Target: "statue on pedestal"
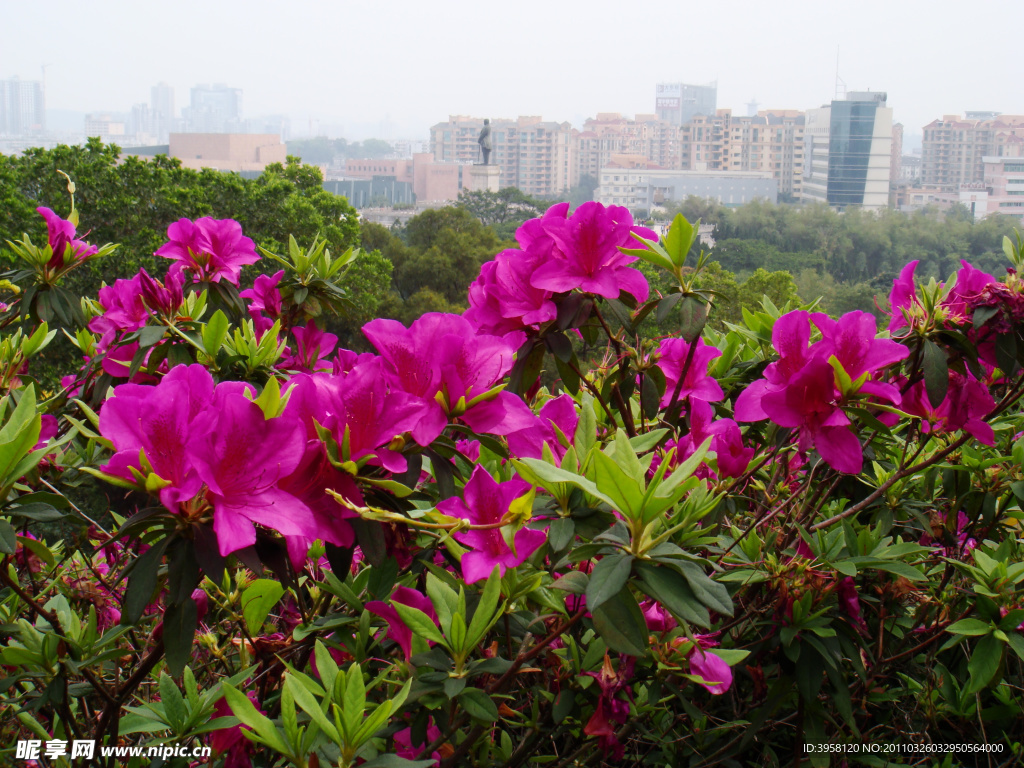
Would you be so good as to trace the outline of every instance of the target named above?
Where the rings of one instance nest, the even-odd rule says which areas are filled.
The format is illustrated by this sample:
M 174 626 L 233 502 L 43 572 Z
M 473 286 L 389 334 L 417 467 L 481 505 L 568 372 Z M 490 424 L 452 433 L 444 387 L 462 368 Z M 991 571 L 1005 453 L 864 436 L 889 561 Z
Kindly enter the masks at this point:
M 481 148 L 483 156 L 483 165 L 489 165 L 489 157 L 492 151 L 491 130 L 489 123 L 489 119 L 484 119 L 484 124 L 478 138 L 478 143 Z

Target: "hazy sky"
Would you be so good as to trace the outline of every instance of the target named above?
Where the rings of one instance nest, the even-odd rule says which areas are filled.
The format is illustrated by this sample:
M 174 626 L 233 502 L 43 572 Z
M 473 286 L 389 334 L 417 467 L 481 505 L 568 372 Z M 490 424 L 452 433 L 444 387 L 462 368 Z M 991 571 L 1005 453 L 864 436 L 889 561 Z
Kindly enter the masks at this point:
M 1016 37 L 1024 20 L 1024 0 L 984 0 L 971 4 L 946 0 L 719 0 L 646 0 L 627 2 L 556 0 L 359 0 L 268 2 L 264 0 L 181 0 L 160 4 L 137 0 L 50 0 L 46 4 L 0 0 L 0 78 L 39 79 L 45 63 L 48 109 L 128 111 L 133 103 L 149 102 L 150 86 L 164 80 L 175 87 L 177 109 L 187 105 L 192 84 L 218 82 L 243 89 L 244 117 L 283 112 L 292 116 L 294 133 L 306 133 L 309 118 L 343 126 L 347 137 L 427 138 L 428 127 L 452 114 L 497 117 L 532 115 L 577 124 L 599 112 L 652 113 L 657 82 L 718 83 L 718 105 L 744 115 L 752 97 L 764 108 L 811 108 L 833 98 L 839 50 L 839 74 L 850 90 L 887 90 L 894 117 L 914 133 L 937 116 L 975 109 L 1024 114 L 1023 62 Z

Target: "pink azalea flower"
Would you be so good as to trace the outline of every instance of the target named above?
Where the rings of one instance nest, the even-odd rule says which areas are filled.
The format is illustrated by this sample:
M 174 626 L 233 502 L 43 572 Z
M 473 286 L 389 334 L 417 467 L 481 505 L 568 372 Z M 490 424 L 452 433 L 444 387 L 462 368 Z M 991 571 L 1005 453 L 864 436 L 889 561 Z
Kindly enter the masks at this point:
M 232 219 L 216 220 L 210 217 L 203 217 L 193 222 L 187 219 L 181 219 L 168 227 L 169 242 L 158 248 L 156 254 L 182 263 L 193 275 L 194 282 L 218 282 L 223 279 L 237 286 L 241 268 L 259 260 L 253 241 L 243 235 L 241 225 Z
M 902 400 L 901 409 L 923 419 L 922 430 L 926 432 L 933 431 L 942 433 L 964 430 L 986 445 L 994 445 L 995 437 L 993 429 L 984 419 L 997 406 L 988 388 L 972 376 L 969 371 L 963 374 L 950 370 L 947 394 L 938 407 L 933 407 L 928 397 L 924 382 L 918 382 L 907 391 Z
M 226 754 L 225 768 L 252 768 L 252 753 L 256 745 L 244 736 L 242 732 L 243 726 L 240 724 L 212 731 L 209 736 L 209 745 L 215 755 Z M 212 715 L 213 719 L 235 715 L 224 697 L 216 702 Z M 260 708 L 259 702 L 255 691 L 249 691 L 246 695 L 259 712 L 265 715 L 265 711 Z
M 179 503 L 190 499 L 199 492 L 202 482 L 191 459 L 190 442 L 203 436 L 213 426 L 214 420 L 209 414 L 214 392 L 214 383 L 211 375 L 202 365 L 175 366 L 157 386 L 125 384 L 115 388 L 113 397 L 105 402 L 100 413 L 99 429 L 101 434 L 113 442 L 116 452 L 102 471 L 130 480 L 134 479 L 130 468 L 142 471 L 139 452 L 143 451 L 155 474 L 169 484 L 159 491 L 160 500 L 168 509 L 176 510 Z
M 535 417 L 520 398 L 502 391 L 470 406 L 473 399 L 485 394 L 498 384 L 514 364 L 515 353 L 524 339 L 523 333 L 514 333 L 501 337 L 476 334 L 476 329 L 462 316 L 429 312 L 415 321 L 408 329 L 395 320 L 377 319 L 363 326 L 364 333 L 386 362 L 383 374 L 391 385 L 420 399 L 426 405 L 423 417 L 411 434 L 419 445 L 428 445 L 441 433 L 450 418 L 459 418 L 475 431 L 505 434 L 532 426 Z
M 557 308 L 551 299 L 553 292 L 544 289 L 533 287 L 530 282 L 534 272 L 545 260 L 543 254 L 535 251 L 524 251 L 509 249 L 498 254 L 493 261 L 484 264 L 479 277 L 469 288 L 469 307 L 464 316 L 483 333 L 500 335 L 527 327 L 535 328 L 556 318 Z
M 257 276 L 252 288 L 240 292 L 240 297 L 250 299 L 248 310 L 253 316 L 257 313 L 265 313 L 275 319 L 279 317 L 282 311 L 282 297 L 278 287 L 284 275 L 283 268 L 271 276 L 263 275 Z
M 144 304 L 151 310 L 164 317 L 175 317 L 184 300 L 183 291 L 183 281 L 180 270 L 172 269 L 167 272 L 162 284 L 151 277 L 144 269 L 139 271 L 140 286 Z
M 514 534 L 515 551 L 509 548 L 499 528 L 464 531 L 454 534 L 455 540 L 473 549 L 462 556 L 463 576 L 468 584 L 488 578 L 496 565 L 503 576 L 508 568 L 520 565 L 546 541 L 546 533 L 523 527 Z M 491 525 L 499 523 L 508 512 L 513 501 L 529 492 L 531 485 L 517 478 L 499 484 L 482 466 L 477 465 L 464 489 L 464 500 L 456 498 L 445 499 L 436 508 L 445 515 L 462 518 L 476 525 Z
M 859 596 L 854 579 L 847 576 L 839 580 L 836 591 L 841 609 L 849 617 L 856 628 L 863 634 L 868 634 L 868 627 L 862 616 Z
M 210 432 L 191 442 L 189 447 L 196 474 L 207 487 L 207 496 L 214 509 L 214 530 L 217 536 L 220 553 L 225 555 L 256 543 L 256 523 L 286 535 L 315 539 L 323 537 L 315 515 L 300 499 L 278 487 L 278 482 L 287 477 L 297 468 L 305 453 L 306 443 L 305 429 L 299 420 L 285 417 L 266 419 L 260 407 L 239 392 L 217 388 L 211 412 L 216 418 Z
M 906 326 L 907 322 L 902 310 L 909 309 L 918 302 L 914 277 L 914 272 L 919 261 L 915 260 L 908 263 L 901 271 L 898 277 L 894 282 L 889 298 L 891 318 L 887 329 L 893 331 Z
M 567 449 L 558 437 L 558 431 L 571 441 L 575 433 L 579 418 L 574 401 L 570 395 L 562 395 L 546 402 L 541 408 L 535 424 L 529 428 L 510 433 L 507 437 L 510 453 L 519 458 L 543 458 L 543 445 L 548 446 L 557 461 L 561 461 Z
M 330 367 L 329 358 L 336 346 L 338 339 L 336 335 L 320 330 L 312 320 L 305 326 L 292 327 L 291 332 L 295 340 L 295 351 L 282 358 L 276 367 L 282 370 L 292 370 L 309 373 L 319 370 L 325 370 Z
M 981 294 L 990 286 L 998 282 L 993 276 L 974 267 L 965 260 L 961 260 L 961 268 L 957 273 L 955 283 L 942 303 L 952 315 L 965 321 L 972 316 L 974 303 Z
M 656 239 L 656 235 L 646 228 L 634 226 L 632 216 L 626 208 L 618 206 L 606 207 L 596 202 L 588 202 L 578 207 L 568 219 L 555 215 L 543 217 L 541 224 L 553 243 L 550 256 L 546 256 L 530 277 L 530 284 L 535 288 L 561 293 L 577 289 L 609 298 L 618 298 L 620 291 L 630 293 L 640 302 L 646 301 L 649 291 L 646 280 L 639 271 L 628 266 L 638 259 L 622 253 L 618 247 L 625 246 L 637 247 L 638 243 L 629 235 L 632 231 L 650 239 Z M 559 206 L 563 217 L 566 209 Z M 524 239 L 531 236 L 524 233 Z
M 719 349 L 706 345 L 701 337 L 695 341 L 697 346 L 694 352 L 678 395 L 677 403 L 689 398 L 694 400 L 717 401 L 723 398 L 724 394 L 718 382 L 708 374 L 711 361 L 722 354 Z M 690 344 L 683 339 L 673 338 L 665 338 L 658 344 L 658 364 L 666 378 L 666 389 L 661 401 L 661 407 L 668 407 L 672 400 L 690 350 Z
M 689 659 L 691 673 L 702 678 L 708 682 L 699 684 L 714 695 L 720 695 L 726 693 L 731 686 L 733 679 L 732 670 L 726 662 L 714 653 L 706 652 L 699 643 L 690 654 Z
M 441 737 L 441 730 L 428 719 L 429 724 L 426 730 L 425 741 L 414 744 L 413 739 L 412 728 L 406 728 L 395 733 L 394 738 L 397 747 L 396 754 L 400 757 L 409 760 L 414 760 L 425 746 Z M 436 765 L 440 765 L 441 757 L 440 752 L 434 751 L 430 757 Z
M 83 262 L 98 252 L 98 248 L 75 238 L 76 228 L 71 222 L 63 219 L 49 208 L 45 207 L 37 207 L 36 211 L 43 217 L 46 223 L 48 232 L 48 242 L 53 254 L 47 264 L 49 269 L 58 269 L 67 263 L 74 262 Z
M 601 748 L 607 752 L 613 760 L 621 760 L 624 753 L 624 747 L 616 736 L 616 726 L 625 724 L 628 719 L 630 711 L 630 701 L 619 697 L 619 693 L 630 695 L 629 682 L 632 677 L 636 661 L 632 656 L 622 656 L 617 672 L 612 666 L 610 659 L 606 653 L 600 673 L 584 673 L 596 679 L 600 693 L 597 706 L 584 728 L 584 733 L 591 736 L 598 736 Z
M 877 339 L 876 319 L 870 314 L 857 310 L 844 315 L 838 320 L 834 320 L 824 313 L 814 313 L 811 318 L 822 334 L 822 339 L 811 346 L 810 353 L 827 360 L 834 354 L 851 380 L 856 380 L 865 373 L 872 374 L 906 358 L 909 354 L 909 348 L 890 339 Z M 898 391 L 889 385 L 884 396 L 894 402 L 899 403 Z M 869 382 L 877 387 L 877 383 Z
M 386 620 L 389 626 L 387 637 L 397 643 L 402 650 L 407 661 L 411 658 L 412 638 L 412 630 L 401 619 L 396 609 L 383 601 L 371 601 L 365 604 L 366 610 Z M 438 626 L 439 621 L 435 610 L 429 598 L 421 593 L 407 587 L 400 586 L 395 588 L 391 598 L 391 603 L 399 603 L 419 610 L 427 615 Z
M 641 605 L 641 609 L 644 616 L 646 625 L 649 631 L 662 633 L 669 631 L 677 626 L 677 622 L 670 612 L 654 600 L 646 600 Z
M 102 352 L 115 341 L 120 332 L 131 333 L 143 327 L 150 316 L 143 301 L 141 272 L 130 279 L 117 279 L 114 284 L 100 289 L 98 295 L 99 302 L 104 310 L 104 314 L 89 320 L 88 328 L 102 336 L 97 348 Z
M 348 459 L 356 462 L 368 456 L 389 471 L 400 472 L 406 469 L 407 463 L 401 453 L 389 447 L 395 439 L 412 430 L 421 422 L 425 407 L 420 399 L 390 388 L 383 373 L 383 360 L 373 358 L 357 365 L 343 377 L 323 374 L 294 376 L 290 381 L 295 385 L 284 415 L 295 418 L 305 425 L 307 439 L 319 440 L 313 421 L 329 430 L 339 446 L 348 445 Z
M 785 387 L 765 392 L 761 400 L 761 408 L 773 422 L 785 427 L 799 428 L 799 449 L 803 454 L 814 447 L 829 465 L 844 473 L 857 474 L 862 469 L 863 453 L 859 441 L 849 428 L 850 420 L 836 402 L 834 372 L 828 363 L 818 358 L 809 362 L 804 369 L 792 377 Z

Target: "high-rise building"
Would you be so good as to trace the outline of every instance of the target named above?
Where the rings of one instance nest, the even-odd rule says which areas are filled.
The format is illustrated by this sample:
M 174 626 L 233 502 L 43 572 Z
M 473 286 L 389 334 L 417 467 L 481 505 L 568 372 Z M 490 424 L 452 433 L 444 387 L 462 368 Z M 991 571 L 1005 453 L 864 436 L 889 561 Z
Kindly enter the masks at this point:
M 870 210 L 879 210 L 888 206 L 893 132 L 892 109 L 886 106 L 887 95 L 883 92 L 850 92 L 845 99 L 807 112 L 805 130 L 804 175 L 801 196 L 805 201 L 818 201 L 840 210 L 850 207 L 860 207 Z
M 45 129 L 45 99 L 43 85 L 38 81 L 23 81 L 16 77 L 6 80 L 0 80 L 0 135 L 19 136 L 42 133 Z
M 717 102 L 717 81 L 704 85 L 694 85 L 682 83 L 659 83 L 656 87 L 655 111 L 658 118 L 673 125 L 683 125 L 698 115 L 710 116 L 715 114 Z
M 242 121 L 242 89 L 230 88 L 224 84 L 213 85 L 197 85 L 191 89 L 189 106 L 186 111 L 185 117 L 187 132 L 196 133 L 240 133 L 245 131 Z
M 175 95 L 173 87 L 163 81 L 151 88 L 150 113 L 150 128 L 161 143 L 168 140 L 170 131 L 174 129 L 175 111 Z
M 1024 152 L 1024 116 L 976 112 L 969 112 L 963 120 L 957 115 L 948 115 L 925 126 L 923 130 L 921 182 L 926 186 L 954 192 L 963 183 L 983 182 L 985 172 L 984 157 L 1020 157 Z

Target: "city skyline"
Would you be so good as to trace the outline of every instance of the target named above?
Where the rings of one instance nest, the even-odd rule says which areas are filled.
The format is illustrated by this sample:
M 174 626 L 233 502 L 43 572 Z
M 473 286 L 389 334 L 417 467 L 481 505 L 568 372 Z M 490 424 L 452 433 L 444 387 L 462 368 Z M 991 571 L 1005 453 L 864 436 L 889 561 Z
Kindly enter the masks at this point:
M 0 78 L 41 79 L 45 67 L 47 109 L 77 112 L 121 111 L 146 100 L 154 83 L 166 82 L 174 87 L 179 110 L 198 83 L 224 83 L 245 92 L 245 117 L 285 113 L 292 118 L 293 135 L 338 132 L 315 128 L 333 126 L 350 139 L 416 137 L 450 114 L 501 117 L 532 115 L 576 125 L 602 111 L 634 115 L 655 112 L 655 85 L 661 82 L 718 83 L 718 105 L 743 115 L 751 99 L 763 108 L 808 110 L 829 102 L 836 95 L 836 69 L 848 90 L 886 90 L 896 119 L 912 136 L 937 117 L 977 110 L 1024 113 L 1020 93 L 1013 85 L 1013 50 L 994 32 L 1005 22 L 1024 19 L 1024 8 L 1013 2 L 986 3 L 986 19 L 961 18 L 952 26 L 952 4 L 862 2 L 855 13 L 806 1 L 789 4 L 785 12 L 748 1 L 732 4 L 727 19 L 675 4 L 652 2 L 640 14 L 625 14 L 620 3 L 592 2 L 585 9 L 524 1 L 512 10 L 453 1 L 427 7 L 396 0 L 385 14 L 367 4 L 323 8 L 313 3 L 295 3 L 286 12 L 260 2 L 203 4 L 185 0 L 170 13 L 150 14 L 133 3 L 111 0 L 90 7 L 54 0 L 45 15 L 15 4 L 4 11 L 18 33 L 0 49 Z M 972 63 L 984 47 L 984 78 Z

